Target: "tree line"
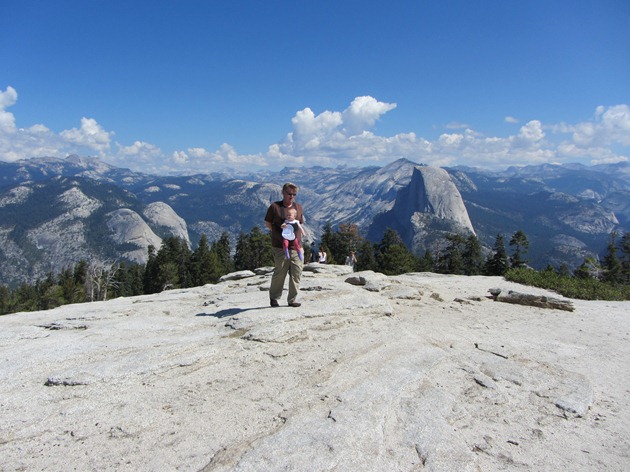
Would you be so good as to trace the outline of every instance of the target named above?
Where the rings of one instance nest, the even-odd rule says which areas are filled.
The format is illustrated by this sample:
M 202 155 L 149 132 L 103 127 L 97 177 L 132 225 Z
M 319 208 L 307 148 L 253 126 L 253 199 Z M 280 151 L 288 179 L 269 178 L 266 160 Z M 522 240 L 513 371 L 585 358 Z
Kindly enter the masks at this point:
M 248 270 L 274 265 L 270 234 L 255 226 L 250 232 L 239 234 L 233 256 L 228 233 L 224 232 L 219 239 L 210 243 L 204 233 L 193 252 L 182 238 L 165 237 L 159 250 L 150 245 L 146 264 L 128 263 L 110 260 L 83 260 L 57 274 L 50 273 L 44 278 L 32 284 L 25 283 L 13 289 L 0 285 L 0 314 L 49 309 L 66 304 L 105 300 L 112 298 L 156 293 L 169 289 L 194 287 L 218 282 L 220 277 L 233 271 Z M 530 244 L 523 230 L 516 231 L 507 242 L 503 234 L 497 234 L 492 250 L 484 255 L 481 244 L 475 235 L 448 234 L 432 251 L 428 250 L 421 256 L 412 253 L 395 230 L 387 228 L 380 243 L 372 243 L 361 236 L 355 224 L 341 224 L 335 231 L 329 222 L 324 228 L 319 246 L 305 244 L 305 261 L 310 261 L 311 251 L 324 250 L 328 255 L 328 263 L 342 264 L 352 250 L 358 259 L 354 270 L 371 270 L 388 275 L 395 275 L 413 272 L 431 272 L 462 275 L 488 275 L 501 276 L 527 268 L 526 254 Z M 626 233 L 621 238 L 612 233 L 606 255 L 601 262 L 589 257 L 572 274 L 567 267 L 548 267 L 540 273 L 579 279 L 595 280 L 616 287 L 630 287 L 630 234 Z

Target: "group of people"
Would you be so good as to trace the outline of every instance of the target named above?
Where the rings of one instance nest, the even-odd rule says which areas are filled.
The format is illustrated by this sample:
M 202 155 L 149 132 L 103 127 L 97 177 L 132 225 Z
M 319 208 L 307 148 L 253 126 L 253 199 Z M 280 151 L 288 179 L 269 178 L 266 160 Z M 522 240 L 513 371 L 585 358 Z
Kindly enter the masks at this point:
M 271 307 L 278 307 L 287 275 L 289 276 L 287 303 L 292 307 L 298 307 L 302 304 L 297 301 L 304 260 L 304 250 L 302 246 L 302 241 L 307 235 L 303 225 L 305 221 L 302 206 L 295 201 L 299 187 L 291 182 L 283 184 L 282 193 L 282 200 L 272 202 L 268 208 L 265 217 L 265 225 L 271 231 L 272 247 L 274 259 L 274 270 L 269 291 Z M 315 253 L 314 242 L 311 246 L 311 262 L 327 263 L 327 253 L 322 247 Z M 354 251 L 346 259 L 345 264 L 354 266 L 357 261 Z

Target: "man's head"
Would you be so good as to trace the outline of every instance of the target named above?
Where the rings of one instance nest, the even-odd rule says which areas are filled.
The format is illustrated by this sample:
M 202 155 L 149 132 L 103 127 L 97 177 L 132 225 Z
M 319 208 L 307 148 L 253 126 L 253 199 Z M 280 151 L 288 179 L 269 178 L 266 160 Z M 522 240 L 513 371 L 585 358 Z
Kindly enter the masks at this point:
M 283 200 L 285 205 L 290 204 L 293 202 L 298 191 L 298 186 L 292 183 L 288 182 L 283 185 L 282 194 L 283 192 Z

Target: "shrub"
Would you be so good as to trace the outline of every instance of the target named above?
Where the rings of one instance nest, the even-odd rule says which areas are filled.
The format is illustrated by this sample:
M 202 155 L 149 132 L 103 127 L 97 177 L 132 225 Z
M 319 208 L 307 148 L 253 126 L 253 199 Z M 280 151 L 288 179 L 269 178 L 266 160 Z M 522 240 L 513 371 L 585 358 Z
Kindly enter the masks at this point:
M 552 290 L 564 296 L 571 298 L 587 300 L 630 300 L 630 286 L 614 286 L 598 280 L 594 278 L 577 278 L 564 275 L 560 275 L 554 271 L 537 271 L 525 268 L 515 268 L 508 271 L 505 275 L 506 280 L 537 287 Z

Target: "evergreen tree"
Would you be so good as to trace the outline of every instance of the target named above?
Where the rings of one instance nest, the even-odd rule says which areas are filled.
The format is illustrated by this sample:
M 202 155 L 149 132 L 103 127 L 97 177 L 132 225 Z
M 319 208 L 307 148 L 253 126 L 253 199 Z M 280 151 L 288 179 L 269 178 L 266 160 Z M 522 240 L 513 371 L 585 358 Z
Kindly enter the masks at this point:
M 520 268 L 526 266 L 527 260 L 523 259 L 523 254 L 527 252 L 529 245 L 527 237 L 523 231 L 519 229 L 514 234 L 510 240 L 509 245 L 515 247 L 514 251 L 510 259 L 510 266 L 514 268 Z
M 0 285 L 0 315 L 8 314 L 12 312 L 12 293 L 10 289 L 4 285 Z
M 142 265 L 135 263 L 127 263 L 121 262 L 114 276 L 110 291 L 109 298 L 134 296 L 143 294 L 143 280 L 144 268 Z
M 143 283 L 144 273 L 146 269 L 146 266 L 139 264 L 131 264 L 128 268 L 128 278 L 127 276 L 128 288 L 127 288 L 129 295 L 127 296 L 135 296 L 144 294 L 144 285 Z
M 586 258 L 581 265 L 574 270 L 573 276 L 580 279 L 586 279 L 593 278 L 600 279 L 601 270 L 598 265 L 596 261 L 592 258 Z
M 464 274 L 464 259 L 462 255 L 463 249 L 465 242 L 462 236 L 457 234 L 449 234 L 446 238 L 448 242 L 447 249 L 443 254 L 439 262 L 440 272 L 454 274 Z
M 413 272 L 417 263 L 416 259 L 413 254 L 409 251 L 396 231 L 388 227 L 385 232 L 381 243 L 377 246 L 376 257 L 377 266 L 380 271 L 387 275 L 396 275 L 406 273 Z
M 12 312 L 29 311 L 34 311 L 39 309 L 38 304 L 38 299 L 39 297 L 35 286 L 23 283 L 14 291 L 14 301 L 11 313 Z
M 603 260 L 603 280 L 614 285 L 622 283 L 623 279 L 622 270 L 622 265 L 617 255 L 617 248 L 616 243 L 617 233 L 613 231 L 611 234 L 610 241 L 607 248 L 607 253 Z
M 327 264 L 335 264 L 336 262 L 335 255 L 332 253 L 331 248 L 336 248 L 337 244 L 336 240 L 337 236 L 333 230 L 330 222 L 327 222 L 324 227 L 324 230 L 321 237 L 321 242 L 319 246 L 319 251 L 324 250 L 327 254 Z
M 378 270 L 373 246 L 368 240 L 363 240 L 359 245 L 356 252 L 357 261 L 356 268 L 357 271 L 371 270 L 374 271 Z
M 501 233 L 496 236 L 492 257 L 491 255 L 486 263 L 486 275 L 497 276 L 503 276 L 506 272 L 508 268 L 508 256 L 505 248 L 504 237 Z
M 159 286 L 158 275 L 158 268 L 157 253 L 156 248 L 152 245 L 148 245 L 148 257 L 143 280 L 144 289 L 144 293 L 147 294 L 157 293 L 161 290 Z
M 252 270 L 261 267 L 274 265 L 273 254 L 271 246 L 271 237 L 269 233 L 262 232 L 259 227 L 255 226 L 248 235 L 241 233 L 237 241 L 234 259 L 234 265 L 236 270 Z M 305 260 L 307 257 L 306 250 L 305 252 Z
M 220 238 L 212 244 L 211 248 L 211 252 L 215 254 L 219 263 L 221 276 L 229 273 L 234 270 L 234 266 L 233 262 L 231 258 L 231 251 L 230 246 L 229 235 L 227 232 L 223 232 Z
M 433 256 L 430 250 L 427 249 L 423 257 L 417 259 L 416 271 L 421 272 L 433 272 L 435 268 L 435 264 Z
M 62 271 L 59 276 L 59 282 L 58 282 L 62 289 L 64 302 L 69 304 L 83 302 L 85 301 L 85 295 L 84 278 L 80 278 L 76 276 L 77 270 L 76 265 L 75 268 L 67 268 Z
M 482 273 L 483 269 L 483 256 L 481 246 L 476 235 L 470 234 L 466 240 L 463 255 L 464 273 L 467 275 L 478 275 Z
M 197 247 L 191 256 L 190 270 L 192 286 L 201 286 L 210 283 L 216 283 L 221 274 L 221 266 L 216 252 L 212 252 L 205 234 L 202 234 Z
M 363 239 L 359 234 L 358 226 L 354 224 L 341 224 L 336 232 L 329 236 L 325 231 L 325 236 L 323 240 L 330 251 L 329 256 L 329 263 L 344 263 L 351 250 L 356 252 Z
M 84 295 L 83 299 L 85 300 L 85 286 L 87 278 L 87 271 L 88 263 L 86 259 L 82 259 L 75 265 L 73 273 L 74 280 L 76 285 L 84 287 Z
M 166 238 L 162 241 L 162 245 L 156 256 L 157 268 L 157 279 L 159 283 L 160 291 L 170 288 L 183 288 L 189 286 L 189 273 L 190 251 L 185 241 L 179 237 L 171 236 Z
M 630 232 L 626 232 L 622 237 L 620 242 L 621 258 L 621 280 L 623 284 L 630 285 Z
M 566 277 L 570 277 L 571 273 L 569 267 L 566 263 L 562 263 L 558 269 L 557 271 L 558 275 Z

